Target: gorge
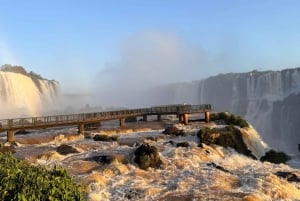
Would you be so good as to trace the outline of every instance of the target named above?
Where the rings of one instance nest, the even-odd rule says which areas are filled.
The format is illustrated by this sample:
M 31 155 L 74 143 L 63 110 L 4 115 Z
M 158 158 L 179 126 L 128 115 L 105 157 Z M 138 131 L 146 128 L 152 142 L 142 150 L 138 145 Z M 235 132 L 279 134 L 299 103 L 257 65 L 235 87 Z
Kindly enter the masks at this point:
M 245 73 L 233 73 L 221 74 L 198 81 L 171 84 L 159 87 L 151 90 L 151 95 L 147 95 L 154 98 L 150 99 L 152 104 L 177 103 L 185 103 L 198 104 L 211 103 L 214 111 L 226 111 L 243 116 L 246 119 L 259 131 L 263 139 L 273 147 L 290 152 L 296 153 L 299 141 L 300 143 L 300 137 L 297 132 L 300 128 L 300 77 L 300 68 L 296 68 L 277 71 L 253 71 Z

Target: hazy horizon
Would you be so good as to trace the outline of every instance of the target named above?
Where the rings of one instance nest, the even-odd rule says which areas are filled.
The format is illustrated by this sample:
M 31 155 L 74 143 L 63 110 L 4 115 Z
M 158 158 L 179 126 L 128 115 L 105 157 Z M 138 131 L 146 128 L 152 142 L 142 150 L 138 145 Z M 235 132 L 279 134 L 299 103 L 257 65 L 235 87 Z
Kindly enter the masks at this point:
M 65 93 L 81 93 L 85 94 L 98 91 L 99 95 L 105 91 L 114 91 L 118 94 L 118 89 L 125 86 L 133 90 L 141 90 L 148 87 L 172 82 L 197 80 L 220 73 L 237 72 L 247 72 L 255 69 L 262 70 L 275 70 L 300 66 L 300 59 L 297 54 L 300 50 L 299 27 L 300 15 L 298 11 L 300 2 L 293 0 L 283 1 L 279 0 L 273 1 L 198 1 L 194 0 L 184 1 L 138 1 L 132 0 L 103 2 L 99 1 L 79 2 L 58 1 L 44 2 L 30 0 L 26 1 L 2 2 L 0 10 L 0 64 L 20 65 L 49 79 L 54 79 L 59 81 Z

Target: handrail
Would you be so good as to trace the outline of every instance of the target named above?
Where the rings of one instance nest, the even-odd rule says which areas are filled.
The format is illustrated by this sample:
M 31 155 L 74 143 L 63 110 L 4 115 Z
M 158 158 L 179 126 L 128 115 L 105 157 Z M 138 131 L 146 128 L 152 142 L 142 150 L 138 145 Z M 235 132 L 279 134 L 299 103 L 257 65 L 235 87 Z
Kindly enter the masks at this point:
M 64 115 L 47 116 L 37 117 L 33 117 L 10 119 L 6 119 L 0 120 L 0 130 L 12 129 L 17 128 L 35 127 L 42 126 L 50 126 L 60 124 L 74 123 L 74 124 L 78 123 L 91 122 L 109 120 L 134 116 L 152 115 L 175 114 L 202 112 L 211 111 L 211 104 L 195 105 L 188 105 L 184 104 L 182 105 L 175 105 L 155 106 L 148 108 L 142 108 L 125 110 L 113 111 L 98 112 L 92 113 L 84 113 Z

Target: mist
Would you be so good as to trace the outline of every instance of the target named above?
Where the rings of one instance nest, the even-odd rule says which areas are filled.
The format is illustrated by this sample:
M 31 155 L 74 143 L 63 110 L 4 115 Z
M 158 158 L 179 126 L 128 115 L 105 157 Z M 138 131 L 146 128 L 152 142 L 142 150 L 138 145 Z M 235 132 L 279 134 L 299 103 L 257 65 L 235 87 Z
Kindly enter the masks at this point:
M 97 95 L 97 103 L 103 106 L 115 106 L 136 107 L 145 106 L 145 103 L 150 104 L 149 99 L 154 97 L 148 97 L 146 91 L 152 90 L 157 87 L 171 83 L 197 80 L 206 77 L 205 70 L 208 62 L 206 58 L 205 51 L 200 47 L 188 43 L 175 34 L 159 32 L 159 31 L 148 30 L 134 35 L 129 38 L 120 46 L 119 61 L 106 66 L 96 77 L 95 91 Z

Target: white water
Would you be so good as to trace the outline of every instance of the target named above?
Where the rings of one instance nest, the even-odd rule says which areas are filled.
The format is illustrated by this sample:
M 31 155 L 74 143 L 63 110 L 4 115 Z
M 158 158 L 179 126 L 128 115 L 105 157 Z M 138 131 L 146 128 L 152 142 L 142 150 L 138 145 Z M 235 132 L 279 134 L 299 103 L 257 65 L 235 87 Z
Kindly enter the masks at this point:
M 198 81 L 187 83 L 179 83 L 163 88 L 157 93 L 161 100 L 157 100 L 158 104 L 165 103 L 183 103 L 185 102 L 195 104 L 212 104 L 213 111 L 228 111 L 234 114 L 240 115 L 247 119 L 261 134 L 263 139 L 273 146 L 276 149 L 296 153 L 298 145 L 300 142 L 300 135 L 298 135 L 300 128 L 300 109 L 298 100 L 300 97 L 300 68 L 277 71 L 259 72 L 255 71 L 247 73 L 238 73 L 222 74 Z M 290 97 L 294 95 L 293 99 Z
M 55 81 L 44 80 L 38 79 L 38 84 L 34 82 L 31 78 L 22 74 L 15 73 L 9 72 L 4 72 L 0 71 L 0 101 L 1 109 L 0 118 L 7 118 L 12 117 L 37 116 L 41 115 L 42 111 L 48 110 L 54 106 L 57 95 L 59 92 L 59 84 Z
M 217 146 L 208 146 L 198 147 L 198 140 L 195 134 L 195 130 L 199 125 L 186 127 L 180 124 L 176 125 L 189 133 L 189 136 L 168 138 L 159 131 L 144 132 L 131 134 L 127 133 L 121 134 L 120 140 L 144 138 L 148 136 L 163 137 L 157 141 L 145 140 L 158 148 L 163 165 L 160 169 L 140 170 L 133 161 L 133 153 L 136 147 L 119 144 L 115 142 L 96 142 L 90 139 L 78 139 L 69 142 L 62 135 L 53 142 L 40 145 L 23 145 L 17 148 L 17 155 L 22 156 L 28 159 L 37 157 L 37 163 L 51 167 L 58 164 L 64 167 L 77 178 L 87 185 L 88 201 L 115 200 L 128 200 L 128 195 L 135 196 L 130 200 L 176 200 L 180 198 L 186 198 L 183 200 L 248 200 L 283 200 L 300 200 L 300 187 L 298 183 L 289 182 L 274 175 L 278 171 L 288 171 L 300 175 L 300 171 L 283 164 L 277 165 L 266 162 L 262 163 L 237 153 L 233 150 Z M 252 128 L 243 131 L 243 135 L 247 134 L 248 146 L 253 153 L 262 154 L 268 147 L 260 138 L 259 134 Z M 129 160 L 128 164 L 114 162 L 108 165 L 86 160 L 91 157 L 108 154 L 122 154 Z M 70 145 L 77 149 L 80 153 L 63 156 L 56 152 L 55 148 L 63 143 Z M 177 147 L 169 143 L 170 139 L 175 142 L 189 141 L 190 147 Z M 76 129 L 70 129 L 51 131 L 57 133 L 75 133 Z M 230 172 L 223 172 L 210 165 L 212 161 Z

